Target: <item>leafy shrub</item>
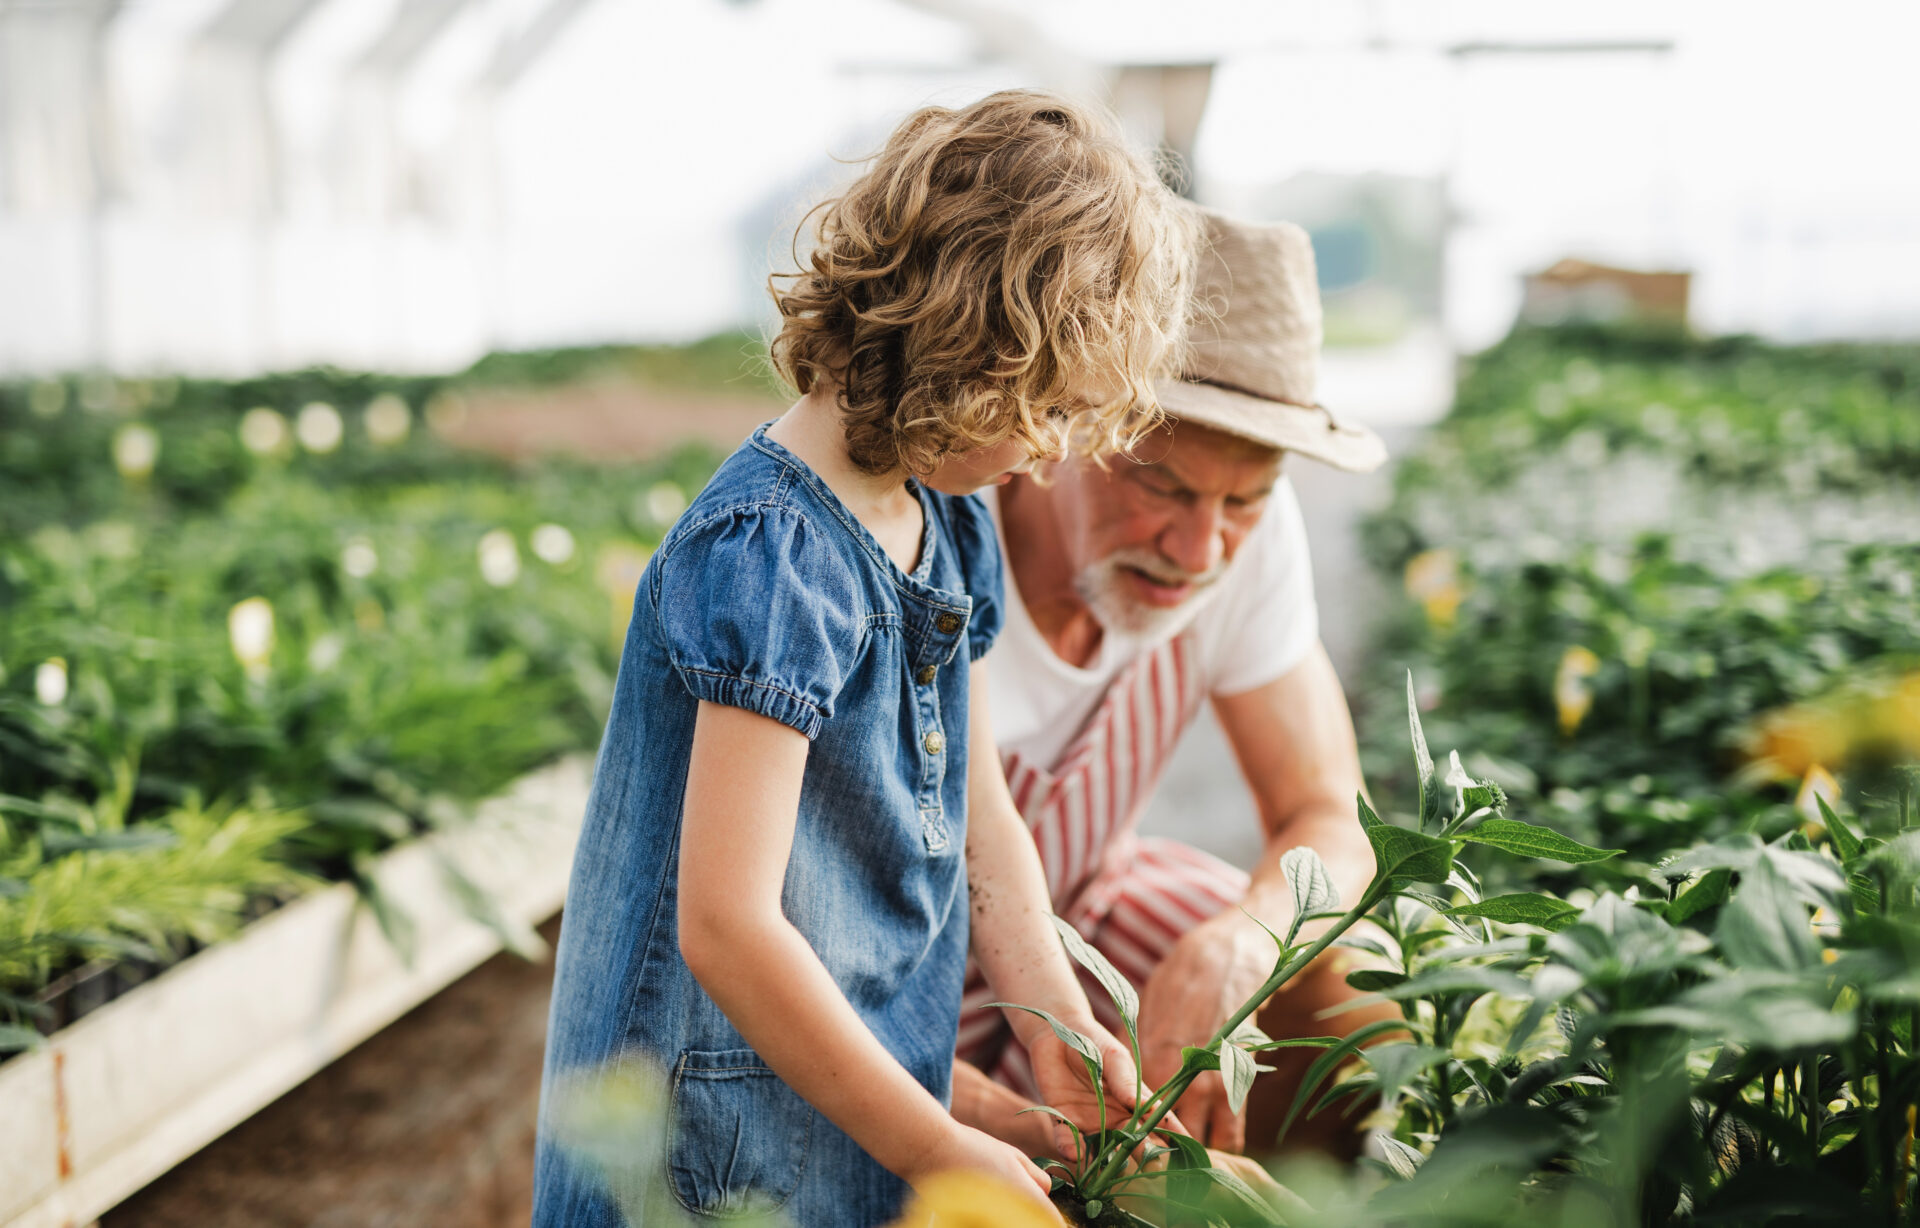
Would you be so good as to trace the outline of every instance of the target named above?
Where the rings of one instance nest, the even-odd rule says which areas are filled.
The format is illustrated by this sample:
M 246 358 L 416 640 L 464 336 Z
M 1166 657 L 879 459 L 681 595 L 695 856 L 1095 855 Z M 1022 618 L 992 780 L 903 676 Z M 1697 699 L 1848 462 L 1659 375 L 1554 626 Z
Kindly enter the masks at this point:
M 637 575 L 651 544 L 717 459 L 703 446 L 619 469 L 556 461 L 519 466 L 447 448 L 420 420 L 433 395 L 484 381 L 315 371 L 234 382 L 85 379 L 0 386 L 0 992 L 0 1022 L 25 1018 L 23 1002 L 76 963 L 119 955 L 163 961 L 234 926 L 255 900 L 280 897 L 317 877 L 365 882 L 366 859 L 411 834 L 462 819 L 470 806 L 542 762 L 597 742 Z M 676 360 L 665 351 L 597 350 L 590 361 L 703 376 L 739 343 L 720 339 Z M 533 362 L 499 355 L 481 369 L 520 378 L 592 364 L 553 353 Z M 404 902 L 374 901 L 391 935 L 404 937 Z M 226 851 L 219 859 L 192 855 L 211 840 Z M 99 828 L 99 848 L 72 843 Z

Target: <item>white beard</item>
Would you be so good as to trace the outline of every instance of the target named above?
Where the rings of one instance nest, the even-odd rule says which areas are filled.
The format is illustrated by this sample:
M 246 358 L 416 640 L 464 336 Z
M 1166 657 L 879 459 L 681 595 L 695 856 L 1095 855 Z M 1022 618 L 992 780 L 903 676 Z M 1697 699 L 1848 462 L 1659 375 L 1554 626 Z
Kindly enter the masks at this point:
M 1102 626 L 1133 639 L 1155 639 L 1187 621 L 1195 605 L 1211 592 L 1213 584 L 1225 573 L 1224 559 L 1204 574 L 1193 574 L 1170 568 L 1154 552 L 1142 549 L 1122 549 L 1087 566 L 1075 578 L 1075 589 Z M 1194 591 L 1180 604 L 1170 607 L 1151 606 L 1139 600 L 1123 571 L 1137 570 L 1156 580 L 1192 584 Z

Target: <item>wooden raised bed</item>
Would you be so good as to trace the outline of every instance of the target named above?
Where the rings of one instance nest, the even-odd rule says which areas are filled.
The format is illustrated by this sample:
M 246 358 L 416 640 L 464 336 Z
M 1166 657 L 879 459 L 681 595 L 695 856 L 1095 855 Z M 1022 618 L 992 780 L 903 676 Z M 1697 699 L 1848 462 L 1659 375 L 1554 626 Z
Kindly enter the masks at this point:
M 410 842 L 381 856 L 375 877 L 416 924 L 416 947 L 410 967 L 389 942 L 350 885 L 334 885 L 271 913 L 231 939 L 194 955 L 53 1034 L 44 1046 L 0 1063 L 0 1223 L 13 1228 L 63 1228 L 92 1220 L 500 949 L 496 933 L 471 919 L 447 881 L 443 863 L 449 860 L 492 897 L 504 915 L 532 925 L 553 915 L 561 905 L 590 776 L 591 762 L 574 758 L 530 775 L 480 808 L 472 823 Z

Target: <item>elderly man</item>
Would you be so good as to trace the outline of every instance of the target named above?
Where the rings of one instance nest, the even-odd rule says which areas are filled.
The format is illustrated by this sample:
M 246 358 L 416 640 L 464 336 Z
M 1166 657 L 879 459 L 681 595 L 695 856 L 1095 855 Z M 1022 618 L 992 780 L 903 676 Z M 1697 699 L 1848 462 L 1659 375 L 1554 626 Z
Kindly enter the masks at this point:
M 1301 512 L 1281 469 L 1289 453 L 1359 472 L 1377 467 L 1386 454 L 1371 432 L 1337 424 L 1314 400 L 1321 316 L 1310 242 L 1298 226 L 1244 224 L 1208 213 L 1212 244 L 1198 285 L 1203 317 L 1186 378 L 1158 390 L 1171 420 L 1124 460 L 1060 463 L 1047 483 L 1021 478 L 1000 490 L 996 508 L 1009 572 L 1007 627 L 989 660 L 993 720 L 1011 788 L 1038 844 L 1056 909 L 1139 986 L 1145 1077 L 1158 1084 L 1179 1065 L 1181 1046 L 1202 1043 L 1270 973 L 1277 951 L 1250 914 L 1283 933 L 1293 908 L 1280 857 L 1300 844 L 1319 851 L 1346 900 L 1360 896 L 1374 863 L 1354 811 L 1361 778 L 1350 712 L 1320 639 Z M 1258 805 L 1265 848 L 1250 874 L 1176 841 L 1137 837 L 1135 827 L 1177 739 L 1209 700 Z M 954 1114 L 1037 1152 L 1047 1145 L 1037 1115 L 1015 1117 L 1033 1093 L 1023 1054 L 977 976 L 969 979 L 955 1072 Z M 1269 1148 L 1313 1050 L 1288 1050 L 1257 1084 L 1243 1116 L 1231 1112 L 1217 1074 L 1196 1082 L 1177 1110 L 1190 1131 L 1217 1148 Z M 1260 1026 L 1276 1037 L 1354 1028 L 1362 1014 L 1315 1017 L 1351 994 L 1336 960 L 1324 957 L 1262 1009 Z M 1329 1114 L 1295 1134 L 1341 1150 L 1344 1132 Z

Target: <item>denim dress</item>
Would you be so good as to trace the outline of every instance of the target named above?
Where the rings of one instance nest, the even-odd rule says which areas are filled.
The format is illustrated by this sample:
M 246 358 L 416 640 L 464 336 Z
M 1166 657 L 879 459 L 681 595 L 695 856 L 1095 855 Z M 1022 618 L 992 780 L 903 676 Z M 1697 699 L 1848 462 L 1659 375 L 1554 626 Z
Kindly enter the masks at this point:
M 942 1103 L 947 1103 L 969 933 L 965 860 L 969 664 L 986 651 L 1002 622 L 1000 557 L 994 529 L 978 499 L 944 496 L 913 483 L 926 522 L 916 570 L 903 572 L 820 478 L 761 429 L 727 460 L 661 543 L 641 578 L 573 869 L 557 956 L 543 1082 L 534 1207 L 535 1228 L 619 1226 L 619 1213 L 591 1169 L 552 1139 L 551 1094 L 557 1078 L 639 1053 L 655 1063 L 668 1085 L 664 1181 L 688 1212 L 722 1218 L 771 1207 L 797 1228 L 882 1225 L 900 1213 L 907 1189 L 767 1067 L 692 976 L 679 951 L 676 892 L 682 806 L 698 700 L 740 707 L 784 723 L 811 739 L 781 904 L 873 1035 Z

